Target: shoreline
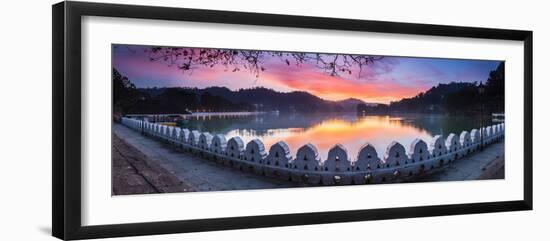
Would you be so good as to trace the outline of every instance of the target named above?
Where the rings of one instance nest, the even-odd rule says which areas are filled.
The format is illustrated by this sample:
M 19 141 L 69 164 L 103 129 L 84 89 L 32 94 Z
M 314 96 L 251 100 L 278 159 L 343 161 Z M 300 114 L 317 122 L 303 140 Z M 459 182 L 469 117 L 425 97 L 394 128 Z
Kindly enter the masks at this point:
M 250 172 L 245 172 L 219 164 L 181 150 L 163 142 L 149 138 L 124 125 L 113 123 L 112 129 L 114 135 L 123 139 L 130 145 L 138 149 L 140 154 L 163 167 L 163 171 L 169 170 L 171 174 L 191 187 L 196 191 L 247 190 L 315 186 L 317 185 L 300 184 L 282 180 L 270 178 Z M 395 183 L 406 183 L 452 181 L 490 179 L 499 179 L 504 177 L 504 142 L 500 141 L 485 148 L 483 152 L 454 161 L 442 168 L 427 172 L 413 179 L 406 179 Z
M 122 139 L 130 146 L 137 150 L 149 160 L 155 163 L 164 170 L 188 186 L 192 191 L 219 191 L 242 190 L 268 189 L 281 188 L 298 187 L 302 185 L 287 181 L 275 179 L 241 171 L 221 165 L 212 161 L 206 161 L 199 157 L 180 150 L 175 149 L 165 143 L 154 140 L 142 135 L 127 127 L 113 122 L 112 131 L 118 138 Z

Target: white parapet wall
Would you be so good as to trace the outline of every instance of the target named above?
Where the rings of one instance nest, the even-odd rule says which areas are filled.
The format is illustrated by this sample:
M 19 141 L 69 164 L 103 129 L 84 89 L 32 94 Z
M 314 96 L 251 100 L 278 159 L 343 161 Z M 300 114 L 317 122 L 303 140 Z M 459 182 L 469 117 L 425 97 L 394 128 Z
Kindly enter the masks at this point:
M 433 169 L 441 167 L 479 150 L 481 146 L 488 145 L 503 139 L 505 131 L 503 123 L 462 132 L 458 135 L 451 133 L 445 139 L 442 135 L 437 135 L 427 142 L 417 138 L 406 148 L 402 144 L 395 141 L 389 144 L 382 159 L 371 144 L 365 143 L 357 154 L 353 158 L 343 145 L 336 143 L 330 150 L 326 160 L 321 159 L 315 146 L 309 142 L 297 150 L 296 158 L 292 157 L 291 152 L 287 144 L 281 140 L 269 148 L 265 147 L 261 140 L 255 139 L 245 144 L 240 137 L 234 137 L 227 140 L 224 135 L 185 129 L 124 117 L 120 120 L 122 124 L 143 134 L 171 144 L 175 147 L 196 154 L 205 159 L 214 160 L 218 163 L 260 175 L 316 185 L 355 184 L 394 182 L 405 178 L 409 179 Z

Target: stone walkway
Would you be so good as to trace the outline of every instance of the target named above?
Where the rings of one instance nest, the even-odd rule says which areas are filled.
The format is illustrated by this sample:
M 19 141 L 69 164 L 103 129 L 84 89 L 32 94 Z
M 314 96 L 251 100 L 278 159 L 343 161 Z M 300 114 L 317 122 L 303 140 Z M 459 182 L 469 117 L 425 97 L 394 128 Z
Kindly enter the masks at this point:
M 453 162 L 447 166 L 415 180 L 411 180 L 411 182 L 447 181 L 473 180 L 496 179 L 504 179 L 504 141 L 500 141 L 500 142 L 492 144 L 484 148 L 484 150 L 480 152 L 476 152 L 471 155 Z
M 191 187 L 185 183 L 181 182 L 177 177 L 162 167 L 155 161 L 149 158 L 135 148 L 124 141 L 114 134 L 112 134 L 112 195 L 144 194 L 153 193 L 168 193 L 194 191 Z
M 146 136 L 117 123 L 113 123 L 112 129 L 113 133 L 138 150 L 150 159 L 155 161 L 162 167 L 167 170 L 194 191 L 240 190 L 297 187 L 306 185 L 256 175 L 238 170 L 196 157 L 188 153 L 177 150 L 172 146 Z M 463 180 L 495 179 L 504 178 L 504 141 L 487 146 L 482 152 L 477 152 L 467 157 L 458 160 L 445 167 L 404 182 L 458 181 Z
M 149 158 L 158 162 L 164 169 L 168 170 L 184 183 L 188 184 L 196 191 L 208 191 L 258 189 L 294 187 L 301 185 L 292 182 L 259 176 L 252 173 L 248 173 L 240 171 L 209 161 L 195 157 L 187 153 L 175 150 L 172 146 L 142 135 L 137 132 L 117 123 L 113 123 L 112 132 L 125 141 L 139 150 Z

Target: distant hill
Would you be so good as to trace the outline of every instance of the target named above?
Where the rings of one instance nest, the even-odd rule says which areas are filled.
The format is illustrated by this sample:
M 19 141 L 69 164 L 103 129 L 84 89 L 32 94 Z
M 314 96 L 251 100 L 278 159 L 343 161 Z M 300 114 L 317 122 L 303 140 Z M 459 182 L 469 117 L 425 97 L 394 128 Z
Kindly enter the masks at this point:
M 262 87 L 241 89 L 234 91 L 224 87 L 192 88 L 136 88 L 130 81 L 113 68 L 113 108 L 115 112 L 127 114 L 132 113 L 148 113 L 152 114 L 161 113 L 168 114 L 201 111 L 276 111 L 294 113 L 356 112 L 360 114 L 375 114 L 395 112 L 432 113 L 457 113 L 504 112 L 504 63 L 502 62 L 495 70 L 490 73 L 485 83 L 456 82 L 445 84 L 439 84 L 411 98 L 405 98 L 387 105 L 383 104 L 367 103 L 358 99 L 350 98 L 338 101 L 329 101 L 303 91 L 281 92 Z
M 496 69 L 490 72 L 486 83 L 457 82 L 453 82 L 445 84 L 439 84 L 411 98 L 405 98 L 399 101 L 392 102 L 388 105 L 381 104 L 374 106 L 369 106 L 359 105 L 357 109 L 358 114 L 375 114 L 395 112 L 426 113 L 469 114 L 499 112 L 504 112 L 504 61 Z
M 209 110 L 226 111 L 226 108 L 237 109 L 240 107 L 244 110 L 266 111 L 295 112 L 305 113 L 320 112 L 354 112 L 359 104 L 369 104 L 357 99 L 347 99 L 340 101 L 328 101 L 303 91 L 285 92 L 278 92 L 274 90 L 262 87 L 246 89 L 241 89 L 234 91 L 224 87 L 209 87 L 204 89 L 194 88 L 142 88 L 137 90 L 153 100 L 157 99 L 166 101 L 160 101 L 166 104 L 168 93 L 180 93 L 181 100 L 169 99 L 170 105 L 176 104 L 188 110 L 205 109 Z M 206 105 L 200 101 L 205 98 L 218 98 L 218 102 L 211 105 Z M 192 94 L 196 101 L 192 101 L 187 97 Z M 150 111 L 151 108 L 146 108 Z
M 344 109 L 351 110 L 355 111 L 358 105 L 363 104 L 367 106 L 374 106 L 378 104 L 376 103 L 371 103 L 365 102 L 361 100 L 354 98 L 350 98 L 339 101 L 335 101 L 336 104 L 338 104 L 344 108 Z
M 476 84 L 468 82 L 453 82 L 446 84 L 439 84 L 433 87 L 428 90 L 417 95 L 411 98 L 405 98 L 399 101 L 390 103 L 390 107 L 393 111 L 426 113 L 427 112 L 444 112 L 444 101 L 446 97 L 453 94 L 461 91 L 466 88 L 475 88 Z
M 439 84 L 424 92 L 422 92 L 411 98 L 404 98 L 399 101 L 392 102 L 388 105 L 382 104 L 374 106 L 359 106 L 358 112 L 376 114 L 394 112 L 423 113 L 441 113 L 445 112 L 445 98 L 468 88 L 476 88 L 476 84 L 468 82 L 452 82 L 447 84 Z

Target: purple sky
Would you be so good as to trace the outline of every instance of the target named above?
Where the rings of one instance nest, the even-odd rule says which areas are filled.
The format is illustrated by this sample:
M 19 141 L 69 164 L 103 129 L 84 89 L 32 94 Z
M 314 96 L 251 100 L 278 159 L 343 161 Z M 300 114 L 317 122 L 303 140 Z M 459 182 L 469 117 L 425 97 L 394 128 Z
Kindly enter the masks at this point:
M 411 97 L 440 83 L 459 82 L 477 82 L 486 80 L 490 71 L 495 69 L 501 61 L 441 59 L 437 58 L 387 57 L 363 68 L 361 77 L 357 71 L 352 74 L 341 74 L 341 76 L 331 76 L 320 69 L 313 63 L 305 63 L 300 66 L 288 65 L 279 58 L 266 55 L 261 59 L 261 63 L 266 69 L 258 76 L 246 70 L 234 72 L 228 71 L 222 66 L 206 67 L 198 67 L 189 72 L 183 72 L 174 66 L 169 66 L 165 61 L 149 61 L 149 54 L 142 51 L 148 47 L 116 45 L 112 53 L 113 67 L 126 76 L 138 87 L 194 87 L 203 88 L 211 86 L 223 86 L 233 90 L 241 88 L 265 87 L 284 92 L 299 90 L 307 92 L 328 100 L 340 100 L 348 98 L 357 98 L 369 102 L 387 103 L 407 97 Z

